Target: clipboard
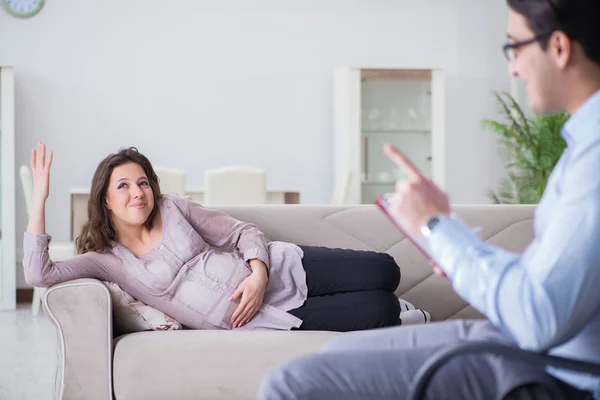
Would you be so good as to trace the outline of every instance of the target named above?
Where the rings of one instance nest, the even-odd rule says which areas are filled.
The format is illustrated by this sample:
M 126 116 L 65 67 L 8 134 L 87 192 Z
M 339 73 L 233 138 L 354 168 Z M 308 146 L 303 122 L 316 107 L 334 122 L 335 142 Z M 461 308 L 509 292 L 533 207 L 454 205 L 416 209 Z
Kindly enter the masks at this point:
M 375 203 L 388 218 L 415 246 L 427 259 L 432 266 L 437 266 L 437 264 L 431 255 L 427 243 L 423 240 L 416 237 L 406 229 L 398 219 L 394 217 L 392 213 L 390 208 L 391 204 L 390 199 L 391 195 L 384 195 L 375 201 Z

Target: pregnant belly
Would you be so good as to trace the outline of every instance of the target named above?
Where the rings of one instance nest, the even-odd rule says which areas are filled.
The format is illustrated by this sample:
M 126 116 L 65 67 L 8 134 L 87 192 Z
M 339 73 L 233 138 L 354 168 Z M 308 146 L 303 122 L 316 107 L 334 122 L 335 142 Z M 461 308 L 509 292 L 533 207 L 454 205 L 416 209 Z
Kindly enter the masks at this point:
M 222 252 L 214 250 L 209 250 L 200 257 L 197 264 L 193 268 L 197 274 L 201 275 L 214 282 L 217 282 L 235 288 L 245 277 L 249 276 L 251 271 L 244 261 L 241 255 L 234 253 Z

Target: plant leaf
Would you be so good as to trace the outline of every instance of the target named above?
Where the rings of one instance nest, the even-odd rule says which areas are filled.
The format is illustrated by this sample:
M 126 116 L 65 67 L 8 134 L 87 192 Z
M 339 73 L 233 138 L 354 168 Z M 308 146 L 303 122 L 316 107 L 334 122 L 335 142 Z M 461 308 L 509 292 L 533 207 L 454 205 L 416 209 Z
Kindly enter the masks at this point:
M 499 113 L 503 120 L 499 121 L 489 120 L 482 120 L 481 128 L 490 130 L 498 135 L 498 142 L 507 160 L 505 167 L 507 171 L 507 178 L 499 182 L 497 191 L 488 190 L 487 195 L 495 204 L 536 204 L 540 201 L 551 173 L 566 147 L 566 143 L 561 135 L 562 129 L 569 117 L 568 113 L 561 113 L 546 115 L 539 115 L 533 118 L 527 118 L 519 105 L 509 93 L 494 93 L 499 106 Z

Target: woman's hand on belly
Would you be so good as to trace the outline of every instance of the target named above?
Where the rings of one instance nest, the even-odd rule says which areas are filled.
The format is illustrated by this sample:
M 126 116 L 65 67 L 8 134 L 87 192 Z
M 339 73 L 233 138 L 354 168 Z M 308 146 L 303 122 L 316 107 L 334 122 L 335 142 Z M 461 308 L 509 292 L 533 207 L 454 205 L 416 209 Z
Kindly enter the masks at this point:
M 251 275 L 242 281 L 233 294 L 228 300 L 235 301 L 241 297 L 240 303 L 234 312 L 231 319 L 232 327 L 235 328 L 242 326 L 252 319 L 259 309 L 262 304 L 265 290 L 268 278 L 266 268 L 253 268 L 253 271 Z

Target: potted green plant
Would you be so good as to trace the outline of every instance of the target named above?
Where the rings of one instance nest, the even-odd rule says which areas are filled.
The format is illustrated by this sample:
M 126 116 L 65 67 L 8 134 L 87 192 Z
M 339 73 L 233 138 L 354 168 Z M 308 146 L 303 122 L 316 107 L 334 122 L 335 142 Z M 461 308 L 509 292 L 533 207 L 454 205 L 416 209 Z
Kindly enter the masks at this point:
M 570 116 L 564 112 L 554 114 L 540 115 L 530 118 L 526 117 L 522 109 L 509 93 L 495 93 L 503 121 L 483 120 L 482 127 L 493 131 L 499 135 L 499 143 L 502 147 L 506 158 L 507 178 L 501 181 L 497 191 L 489 190 L 487 194 L 495 204 L 538 204 L 545 189 L 548 178 L 566 147 L 566 143 L 561 135 L 561 129 Z

